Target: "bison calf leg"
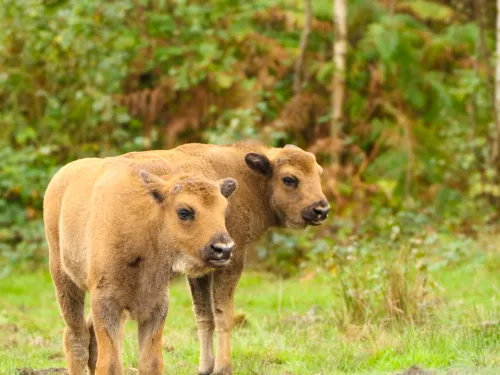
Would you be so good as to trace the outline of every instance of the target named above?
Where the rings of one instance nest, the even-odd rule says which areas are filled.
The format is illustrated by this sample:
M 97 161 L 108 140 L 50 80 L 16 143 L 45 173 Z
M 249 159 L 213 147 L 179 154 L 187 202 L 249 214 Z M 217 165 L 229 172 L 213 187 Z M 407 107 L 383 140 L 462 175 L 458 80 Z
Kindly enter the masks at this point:
M 87 321 L 87 326 L 89 330 L 90 335 L 89 352 L 89 357 L 88 366 L 90 375 L 95 375 L 98 355 L 97 339 L 96 338 L 95 331 L 91 314 L 89 314 Z M 125 314 L 123 314 L 120 322 L 119 345 L 119 353 L 122 353 L 123 342 L 124 338 L 124 328 L 126 320 Z
M 207 275 L 203 277 L 194 279 L 188 279 L 191 291 L 193 303 L 193 307 L 196 317 L 197 327 L 200 346 L 200 352 L 199 367 L 198 371 L 199 375 L 210 375 L 213 371 L 215 361 L 213 351 L 213 334 L 215 326 L 212 308 L 212 275 Z
M 94 329 L 97 346 L 97 361 L 95 365 L 95 375 L 121 375 L 123 372 L 121 360 L 121 354 L 120 331 L 122 310 L 118 303 L 113 298 L 105 297 L 106 293 L 98 294 L 100 293 L 91 292 L 92 325 Z M 92 372 L 92 365 L 89 361 L 89 366 Z
M 57 298 L 61 313 L 66 325 L 64 332 L 64 346 L 69 372 L 72 375 L 77 375 L 84 374 L 87 364 L 89 354 L 88 350 L 90 336 L 85 323 L 84 312 L 85 292 L 79 288 L 64 272 L 57 263 L 52 262 L 50 268 L 56 291 Z
M 230 340 L 234 319 L 234 295 L 238 281 L 241 275 L 243 268 L 244 256 L 239 258 L 235 257 L 231 266 L 227 268 L 216 271 L 213 276 L 213 307 L 215 315 L 215 322 L 217 337 L 217 349 L 215 363 L 214 374 L 219 375 L 232 375 L 232 371 L 230 351 Z
M 158 303 L 151 313 L 144 317 L 141 317 L 138 322 L 139 350 L 139 375 L 161 375 L 164 367 L 162 352 L 162 334 L 164 325 L 168 310 L 168 300 L 166 297 L 165 300 Z
M 89 355 L 88 366 L 90 375 L 95 375 L 97 360 L 98 351 L 97 344 L 97 340 L 95 334 L 95 330 L 93 325 L 92 316 L 90 313 L 87 320 L 87 325 L 89 332 L 90 336 L 89 345 Z

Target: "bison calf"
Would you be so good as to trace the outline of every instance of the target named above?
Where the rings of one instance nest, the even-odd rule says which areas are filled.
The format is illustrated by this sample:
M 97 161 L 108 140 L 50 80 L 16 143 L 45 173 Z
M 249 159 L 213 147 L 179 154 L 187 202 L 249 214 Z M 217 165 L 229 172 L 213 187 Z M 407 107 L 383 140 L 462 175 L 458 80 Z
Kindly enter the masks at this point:
M 200 356 L 199 375 L 232 375 L 232 368 L 230 354 L 230 336 L 233 325 L 234 296 L 237 284 L 243 269 L 246 253 L 260 236 L 271 227 L 304 228 L 308 225 L 320 225 L 328 216 L 330 206 L 322 190 L 320 177 L 322 170 L 314 155 L 290 144 L 282 148 L 269 148 L 253 143 L 244 143 L 225 146 L 194 144 L 186 144 L 171 150 L 148 151 L 125 154 L 121 157 L 134 162 L 137 167 L 156 174 L 163 174 L 172 165 L 182 172 L 201 171 L 205 177 L 215 180 L 231 176 L 238 180 L 238 188 L 231 200 L 231 209 L 226 219 L 227 228 L 236 245 L 230 265 L 198 278 L 189 277 L 200 342 Z M 214 331 L 217 335 L 217 349 L 214 357 L 213 338 Z
M 203 178 L 186 175 L 173 175 L 161 178 L 144 171 L 140 172 L 125 161 L 115 158 L 102 159 L 83 159 L 69 164 L 57 173 L 48 186 L 44 200 L 44 222 L 50 253 L 50 268 L 62 316 L 65 322 L 64 344 L 70 375 L 83 374 L 88 365 L 91 374 L 122 374 L 121 347 L 125 314 L 138 321 L 139 357 L 139 374 L 161 374 L 163 367 L 161 347 L 161 335 L 168 308 L 168 281 L 173 272 L 181 272 L 195 278 L 230 263 L 234 243 L 225 227 L 227 200 L 236 187 L 236 182 L 229 178 L 214 182 Z M 90 291 L 91 312 L 87 323 L 84 316 L 85 291 Z

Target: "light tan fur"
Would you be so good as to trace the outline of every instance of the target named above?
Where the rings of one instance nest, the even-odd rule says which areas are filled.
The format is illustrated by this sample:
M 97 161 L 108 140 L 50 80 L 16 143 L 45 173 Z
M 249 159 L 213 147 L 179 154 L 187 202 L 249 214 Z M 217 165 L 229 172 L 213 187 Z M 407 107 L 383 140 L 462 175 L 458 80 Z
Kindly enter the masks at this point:
M 174 272 L 181 271 L 192 277 L 200 277 L 229 263 L 206 258 L 207 253 L 215 243 L 230 246 L 231 240 L 224 225 L 228 203 L 226 199 L 235 188 L 235 180 L 227 179 L 215 182 L 199 176 L 173 173 L 168 166 L 163 165 L 160 177 L 140 169 L 136 163 L 125 157 L 101 159 L 83 159 L 70 163 L 59 171 L 49 184 L 44 199 L 44 222 L 50 253 L 50 269 L 62 315 L 65 321 L 64 344 L 70 375 L 84 374 L 88 365 L 91 374 L 122 374 L 121 349 L 125 311 L 139 323 L 139 374 L 161 374 L 163 367 L 161 337 L 168 306 L 168 281 Z M 85 291 L 91 292 L 91 315 L 86 323 L 84 317 Z M 179 211 L 186 208 L 195 214 L 187 220 L 181 219 Z
M 227 228 L 236 245 L 231 264 L 227 267 L 202 277 L 189 279 L 201 348 L 200 353 L 199 374 L 232 374 L 230 354 L 230 335 L 233 324 L 233 303 L 236 286 L 242 272 L 246 253 L 248 246 L 257 239 L 270 227 L 304 228 L 308 224 L 318 225 L 326 216 L 329 206 L 322 191 L 320 177 L 322 170 L 316 161 L 314 155 L 293 146 L 287 146 L 283 148 L 270 148 L 254 143 L 245 143 L 228 146 L 219 146 L 200 144 L 187 144 L 174 149 L 131 153 L 123 155 L 123 158 L 134 161 L 138 167 L 160 175 L 174 167 L 177 172 L 195 172 L 211 179 L 231 177 L 238 181 L 238 188 L 231 199 L 231 208 L 226 219 Z M 307 223 L 303 217 L 303 212 L 316 203 L 325 210 L 325 214 L 315 222 Z M 299 180 L 298 186 L 292 188 L 283 184 L 283 178 L 292 176 Z M 215 329 L 217 333 L 217 350 L 215 359 L 213 352 L 213 333 Z M 264 168 L 267 160 L 269 169 Z M 264 166 L 261 171 L 258 166 Z

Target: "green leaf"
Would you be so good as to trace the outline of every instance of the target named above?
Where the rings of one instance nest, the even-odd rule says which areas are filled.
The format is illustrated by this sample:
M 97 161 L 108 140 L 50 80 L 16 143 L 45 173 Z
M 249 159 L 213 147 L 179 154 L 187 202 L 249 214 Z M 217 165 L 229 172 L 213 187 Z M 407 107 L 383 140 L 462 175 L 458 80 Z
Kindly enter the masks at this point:
M 215 80 L 218 86 L 219 87 L 223 89 L 224 89 L 230 88 L 234 81 L 232 76 L 226 73 L 222 72 L 218 72 L 215 76 Z
M 439 4 L 435 2 L 424 0 L 408 0 L 402 2 L 398 4 L 398 10 L 408 10 L 412 12 L 417 17 L 424 21 L 449 22 L 454 15 L 454 11 L 449 7 L 445 5 Z

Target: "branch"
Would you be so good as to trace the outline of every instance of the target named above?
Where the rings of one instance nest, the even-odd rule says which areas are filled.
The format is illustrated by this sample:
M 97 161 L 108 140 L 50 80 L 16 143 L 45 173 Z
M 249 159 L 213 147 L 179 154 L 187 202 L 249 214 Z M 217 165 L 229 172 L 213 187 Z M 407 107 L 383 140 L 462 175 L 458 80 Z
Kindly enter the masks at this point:
M 300 93 L 301 89 L 302 72 L 303 68 L 303 64 L 308 43 L 309 37 L 311 30 L 311 21 L 312 17 L 311 4 L 311 0 L 304 0 L 305 16 L 305 22 L 304 27 L 302 31 L 300 43 L 300 53 L 295 67 L 294 86 L 294 90 L 296 95 Z
M 493 136 L 493 140 L 492 161 L 495 165 L 498 162 L 500 153 L 500 55 L 499 57 L 500 51 L 500 0 L 497 0 L 497 9 L 496 42 L 496 64 L 495 87 L 495 131 Z
M 332 82 L 333 89 L 332 94 L 332 117 L 330 129 L 330 136 L 333 138 L 337 138 L 342 125 L 345 84 L 346 58 L 347 50 L 347 17 L 346 0 L 334 0 L 333 16 L 335 39 L 333 47 L 333 54 L 334 72 Z
M 390 13 L 393 14 L 395 13 L 397 0 L 391 0 L 390 7 Z

